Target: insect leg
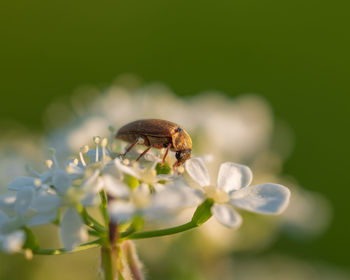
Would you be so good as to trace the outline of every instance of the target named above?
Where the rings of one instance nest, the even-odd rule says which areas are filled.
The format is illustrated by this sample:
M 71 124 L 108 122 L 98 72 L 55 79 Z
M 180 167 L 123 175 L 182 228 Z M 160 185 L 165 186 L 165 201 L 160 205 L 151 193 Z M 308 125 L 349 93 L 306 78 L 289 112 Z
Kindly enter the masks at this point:
M 161 166 L 163 166 L 165 162 L 165 160 L 168 154 L 168 152 L 171 146 L 171 144 L 168 144 L 167 148 L 166 146 L 166 150 L 162 160 Z
M 152 147 L 150 146 L 140 154 L 136 160 L 137 161 L 141 159 Z
M 122 155 L 124 158 L 128 152 L 139 142 L 139 139 L 136 139 L 135 141 L 128 146 L 126 150 Z

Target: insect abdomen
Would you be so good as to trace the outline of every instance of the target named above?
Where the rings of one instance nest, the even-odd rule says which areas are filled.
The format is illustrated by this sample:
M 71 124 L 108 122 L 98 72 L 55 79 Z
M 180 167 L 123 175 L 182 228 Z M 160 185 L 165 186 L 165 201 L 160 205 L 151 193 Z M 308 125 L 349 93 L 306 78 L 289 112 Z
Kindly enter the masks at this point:
M 127 142 L 133 142 L 137 140 L 137 139 L 141 137 L 141 135 L 137 134 L 122 133 L 118 133 L 116 136 L 116 138 Z
M 178 125 L 174 123 L 168 121 L 155 119 L 147 119 L 143 120 L 138 120 L 127 124 L 120 128 L 117 134 L 117 138 L 119 133 L 120 134 L 133 134 L 150 136 L 161 137 L 171 137 L 175 131 L 178 127 Z

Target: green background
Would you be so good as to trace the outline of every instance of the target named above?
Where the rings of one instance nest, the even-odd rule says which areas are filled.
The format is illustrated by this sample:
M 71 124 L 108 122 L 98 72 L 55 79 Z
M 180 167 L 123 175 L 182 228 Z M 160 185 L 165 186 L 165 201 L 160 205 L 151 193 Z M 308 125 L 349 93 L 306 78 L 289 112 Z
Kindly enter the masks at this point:
M 225 92 L 231 96 L 249 92 L 259 93 L 269 101 L 276 116 L 289 124 L 294 132 L 296 143 L 295 148 L 285 167 L 285 172 L 296 177 L 304 187 L 323 193 L 332 203 L 334 210 L 334 218 L 328 231 L 320 237 L 304 242 L 297 242 L 282 236 L 274 246 L 273 250 L 309 260 L 327 262 L 340 267 L 350 267 L 349 248 L 350 248 L 349 203 L 350 190 L 347 166 L 349 159 L 349 65 L 350 60 L 349 17 L 349 1 L 296 0 L 292 1 L 262 0 L 173 1 L 161 0 L 137 1 L 30 1 L 2 0 L 0 11 L 0 69 L 1 119 L 16 120 L 33 130 L 40 131 L 44 129 L 43 115 L 46 107 L 57 97 L 68 96 L 79 86 L 89 84 L 102 87 L 110 84 L 118 74 L 129 72 L 138 75 L 146 81 L 162 81 L 180 95 L 191 95 L 204 90 L 215 89 Z

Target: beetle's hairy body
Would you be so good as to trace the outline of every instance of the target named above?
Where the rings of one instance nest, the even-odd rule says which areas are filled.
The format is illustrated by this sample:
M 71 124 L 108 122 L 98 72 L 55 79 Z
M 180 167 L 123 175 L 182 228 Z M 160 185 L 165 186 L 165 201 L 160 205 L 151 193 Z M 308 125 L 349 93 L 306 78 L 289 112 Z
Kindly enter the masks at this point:
M 127 142 L 134 143 L 127 149 L 126 153 L 134 146 L 141 137 L 144 141 L 143 144 L 148 147 L 161 148 L 167 148 L 174 152 L 178 152 L 180 156 L 177 156 L 178 161 L 178 165 L 182 164 L 185 160 L 189 158 L 192 148 L 192 142 L 190 137 L 185 130 L 181 128 L 175 123 L 169 121 L 156 119 L 146 119 L 142 120 L 138 120 L 127 124 L 120 128 L 116 134 L 116 138 Z
M 140 137 L 144 139 L 144 145 L 153 147 L 158 148 L 163 148 L 169 145 L 172 151 L 177 151 L 187 149 L 192 149 L 192 142 L 188 134 L 183 130 L 175 123 L 169 121 L 156 119 L 147 119 L 143 120 L 138 120 L 127 124 L 119 129 L 117 133 L 116 138 L 126 141 L 131 143 L 135 141 Z
M 127 124 L 120 128 L 116 136 L 118 139 L 118 135 L 129 134 L 147 135 L 159 137 L 172 137 L 175 131 L 179 126 L 172 122 L 164 120 L 154 119 L 146 119 L 142 120 L 138 120 Z

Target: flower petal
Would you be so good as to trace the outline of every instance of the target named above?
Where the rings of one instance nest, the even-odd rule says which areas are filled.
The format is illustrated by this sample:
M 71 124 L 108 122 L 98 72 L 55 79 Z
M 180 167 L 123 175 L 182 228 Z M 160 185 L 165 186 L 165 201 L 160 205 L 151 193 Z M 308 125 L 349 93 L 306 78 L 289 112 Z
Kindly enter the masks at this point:
M 1 244 L 2 250 L 8 253 L 13 253 L 17 252 L 21 250 L 23 245 L 25 241 L 25 236 L 26 238 L 25 232 L 21 230 L 19 230 L 10 234 L 2 236 L 1 240 Z
M 68 173 L 65 171 L 61 169 L 57 169 L 59 170 L 56 170 L 54 175 L 53 178 L 53 184 L 57 190 L 58 193 L 63 194 L 65 193 L 68 188 L 72 185 L 72 180 Z
M 99 195 L 93 192 L 87 192 L 87 193 L 83 198 L 81 201 L 82 205 L 87 206 L 93 206 L 99 203 Z
M 230 196 L 230 204 L 246 210 L 258 213 L 269 214 L 278 214 L 284 211 L 288 205 L 290 196 L 290 192 L 289 189 L 281 185 L 269 183 L 258 185 L 244 188 L 234 192 Z
M 17 191 L 21 190 L 23 187 L 30 186 L 34 188 L 35 188 L 34 183 L 35 178 L 33 177 L 17 177 L 8 185 L 8 189 L 10 190 Z
M 8 215 L 12 215 L 11 216 L 15 215 L 15 207 L 16 195 L 12 195 L 11 193 L 11 195 L 1 196 L 0 199 L 0 209 Z
M 91 192 L 98 193 L 103 187 L 103 181 L 100 179 L 99 174 L 100 176 L 100 172 L 99 170 L 95 170 L 83 183 L 81 187 L 85 192 Z
M 40 213 L 31 217 L 27 223 L 25 224 L 28 226 L 33 226 L 42 225 L 50 223 L 57 218 L 57 214 L 58 214 L 57 210 L 55 210 L 48 212 Z
M 113 201 L 109 206 L 108 208 L 111 219 L 116 222 L 121 223 L 126 222 L 130 220 L 134 214 L 136 210 L 133 204 L 129 202 L 119 201 Z
M 2 225 L 7 222 L 9 218 L 4 212 L 0 210 L 0 229 Z
M 251 183 L 252 179 L 252 172 L 248 166 L 241 165 L 230 162 L 226 162 L 221 164 L 218 176 L 217 187 L 224 189 L 228 194 L 232 191 L 240 189 L 247 186 Z
M 88 234 L 84 224 L 81 218 L 77 212 L 74 207 L 70 207 L 64 214 L 61 222 L 60 229 L 60 237 L 63 244 L 64 248 L 71 250 L 88 239 Z
M 107 175 L 107 174 L 102 177 L 104 182 L 104 187 L 108 194 L 109 194 L 114 197 L 121 197 L 126 198 L 129 196 L 130 192 L 130 191 L 129 187 L 119 180 L 110 175 Z
M 131 167 L 124 165 L 119 159 L 115 159 L 114 162 L 116 168 L 119 172 L 124 173 L 139 179 L 139 174 Z
M 16 200 L 15 205 L 15 211 L 17 214 L 24 215 L 28 212 L 30 204 L 31 204 L 34 194 L 34 189 L 30 187 L 26 187 L 20 191 L 17 192 Z
M 34 211 L 39 212 L 48 212 L 53 210 L 57 208 L 61 205 L 61 198 L 57 195 L 42 191 L 37 194 L 34 198 L 32 202 L 31 207 Z
M 192 179 L 198 183 L 202 187 L 211 185 L 210 184 L 210 178 L 209 173 L 205 165 L 204 161 L 200 158 L 192 158 L 186 161 L 185 167 L 187 172 L 191 177 Z
M 197 194 L 195 190 L 191 188 L 187 187 L 181 187 L 181 188 L 169 185 L 162 190 L 156 193 L 153 196 L 151 207 L 158 208 L 160 212 L 163 211 L 176 211 L 186 207 L 190 207 L 198 205 L 202 200 Z
M 242 217 L 234 210 L 232 206 L 223 204 L 217 204 L 215 203 L 212 207 L 211 209 L 212 213 L 217 220 L 222 224 L 230 228 L 237 228 L 241 225 L 242 221 Z

